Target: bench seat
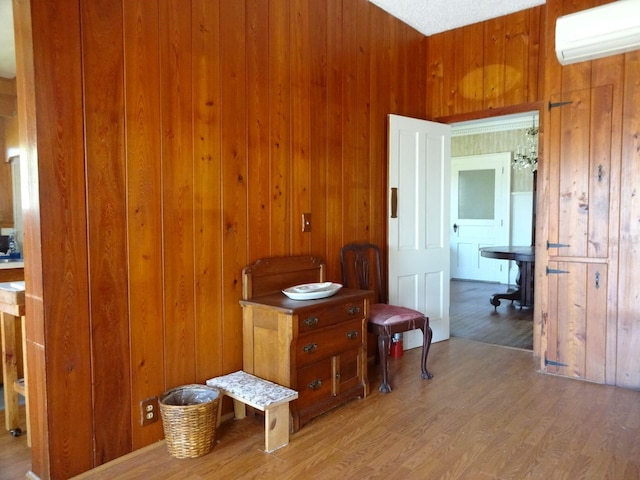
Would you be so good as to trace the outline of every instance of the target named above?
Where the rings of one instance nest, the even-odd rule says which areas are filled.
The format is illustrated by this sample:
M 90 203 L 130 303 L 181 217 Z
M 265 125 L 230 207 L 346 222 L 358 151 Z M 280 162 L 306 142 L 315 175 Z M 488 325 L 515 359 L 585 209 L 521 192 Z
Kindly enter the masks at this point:
M 298 393 L 294 390 L 263 379 L 242 371 L 238 371 L 227 375 L 206 380 L 206 384 L 219 390 L 222 395 L 226 395 L 233 399 L 235 419 L 241 419 L 246 417 L 246 404 L 265 413 L 265 451 L 271 452 L 289 444 L 290 421 L 289 416 L 289 402 L 298 398 Z M 219 425 L 221 409 L 219 407 L 217 424 Z

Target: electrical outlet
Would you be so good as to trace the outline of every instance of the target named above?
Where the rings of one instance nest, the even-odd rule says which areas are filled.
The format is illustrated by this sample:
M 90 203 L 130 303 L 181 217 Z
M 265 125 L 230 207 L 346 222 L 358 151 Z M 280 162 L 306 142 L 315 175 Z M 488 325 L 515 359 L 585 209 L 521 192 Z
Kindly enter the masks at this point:
M 151 424 L 157 422 L 159 413 L 158 397 L 154 396 L 141 401 L 140 403 L 141 417 L 141 426 L 146 426 Z

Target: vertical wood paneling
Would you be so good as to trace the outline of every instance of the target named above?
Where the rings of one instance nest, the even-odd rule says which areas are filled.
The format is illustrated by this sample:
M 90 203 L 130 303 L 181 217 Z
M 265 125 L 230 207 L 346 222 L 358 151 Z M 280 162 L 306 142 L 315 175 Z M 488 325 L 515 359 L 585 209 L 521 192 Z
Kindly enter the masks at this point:
M 222 274 L 218 267 L 222 262 L 222 201 L 219 188 L 214 188 L 221 184 L 220 131 L 220 66 L 219 61 L 220 39 L 219 25 L 220 21 L 218 4 L 207 0 L 192 0 L 193 10 L 191 31 L 193 36 L 193 81 L 194 141 L 194 240 L 195 280 L 195 313 L 196 381 L 203 384 L 207 379 L 223 374 L 223 346 L 222 337 L 219 333 L 222 329 Z
M 269 19 L 268 3 L 261 0 L 247 0 L 246 50 L 247 100 L 248 166 L 248 234 L 253 240 L 248 243 L 248 263 L 252 263 L 259 258 L 271 256 L 271 214 L 272 210 L 271 191 L 270 134 L 269 109 L 270 105 L 269 84 Z
M 526 90 L 528 85 L 526 82 L 529 78 L 529 67 L 530 63 L 529 50 L 529 31 L 530 25 L 528 21 L 530 14 L 529 10 L 524 10 L 511 15 L 509 21 L 505 26 L 505 58 L 503 63 L 506 65 L 504 83 L 505 87 L 503 97 L 506 105 L 515 105 L 527 102 Z
M 483 36 L 484 24 L 480 22 L 461 29 L 463 34 L 462 61 L 465 69 L 461 71 L 461 77 L 459 80 L 459 90 L 462 103 L 460 111 L 479 111 L 483 109 L 484 101 L 484 83 L 482 80 L 482 74 L 484 67 L 484 47 Z
M 442 117 L 448 113 L 442 109 L 442 100 L 446 97 L 444 79 L 444 71 L 446 67 L 444 63 L 444 51 L 446 42 L 446 38 L 445 34 L 431 36 L 428 44 L 427 67 L 427 78 L 426 89 L 429 93 L 428 98 L 427 107 L 430 117 L 435 118 Z
M 526 97 L 525 103 L 535 102 L 544 97 L 544 79 L 541 73 L 544 69 L 544 43 L 546 30 L 544 5 L 528 11 L 528 29 L 525 33 L 527 41 L 527 50 L 525 54 L 528 58 L 528 66 L 524 89 Z
M 347 187 L 343 182 L 342 174 L 344 161 L 343 156 L 343 71 L 346 60 L 343 54 L 343 0 L 329 0 L 327 4 L 327 12 L 328 26 L 327 39 L 328 99 L 326 107 L 328 120 L 327 174 L 328 186 L 326 190 L 327 246 L 327 258 L 331 258 L 330 253 L 336 254 L 345 242 L 343 231 L 344 222 L 343 201 Z M 339 267 L 335 262 L 327 262 L 327 278 L 332 279 L 341 278 Z
M 640 308 L 638 300 L 640 296 L 640 283 L 637 278 L 637 270 L 640 263 L 640 221 L 640 201 L 638 194 L 640 184 L 640 113 L 638 106 L 640 102 L 640 52 L 625 53 L 624 93 L 624 119 L 622 139 L 622 168 L 620 214 L 620 251 L 621 273 L 618 277 L 617 328 L 617 361 L 616 384 L 636 388 L 640 385 L 640 360 L 637 355 L 640 350 Z
M 247 138 L 246 65 L 245 61 L 246 49 L 246 10 L 244 2 L 220 2 L 220 31 L 221 39 L 225 39 L 225 46 L 220 49 L 221 85 L 221 153 L 222 169 L 220 186 L 222 193 L 223 210 L 222 251 L 223 305 L 222 315 L 223 321 L 221 336 L 223 340 L 223 372 L 231 372 L 242 368 L 242 328 L 241 313 L 238 301 L 242 295 L 241 270 L 247 263 L 248 230 L 247 225 Z
M 309 33 L 310 91 L 310 101 L 313 109 L 310 113 L 310 151 L 311 193 L 310 203 L 313 221 L 310 251 L 311 255 L 328 258 L 327 240 L 328 236 L 327 217 L 328 190 L 327 166 L 331 160 L 328 154 L 328 76 L 328 3 L 311 1 L 309 5 L 309 16 L 315 28 L 309 28 Z M 339 277 L 330 276 L 327 278 L 334 279 Z
M 465 75 L 467 66 L 462 64 L 457 60 L 460 50 L 460 46 L 464 44 L 464 29 L 459 28 L 451 31 L 450 33 L 447 50 L 447 54 L 450 59 L 450 70 L 447 75 L 450 79 L 448 83 L 447 107 L 451 113 L 461 111 L 463 111 L 466 100 L 461 91 L 461 80 Z
M 294 193 L 291 183 L 290 155 L 291 151 L 291 106 L 290 65 L 290 0 L 282 0 L 277 2 L 269 2 L 269 77 L 270 141 L 271 175 L 271 194 L 272 214 L 270 232 L 272 246 L 271 255 L 276 256 L 290 255 L 291 251 L 291 232 L 289 226 L 293 220 L 291 216 L 291 197 Z
M 569 101 L 573 103 L 561 108 L 561 137 L 560 152 L 559 189 L 557 194 L 560 200 L 558 215 L 556 219 L 558 226 L 558 235 L 557 242 L 570 245 L 561 249 L 561 255 L 587 256 L 588 240 L 587 236 L 588 228 L 588 193 L 589 173 L 587 168 L 581 168 L 585 159 L 589 159 L 590 123 L 591 101 L 589 90 L 580 90 L 563 94 L 563 101 Z
M 122 6 L 109 0 L 101 0 L 84 4 L 82 10 L 82 44 L 84 69 L 85 85 L 85 116 L 87 193 L 91 200 L 88 204 L 88 226 L 91 309 L 93 401 L 95 449 L 94 462 L 98 465 L 132 451 L 131 437 L 119 434 L 130 429 L 132 411 L 130 386 L 128 296 L 120 293 L 121 286 L 127 283 L 126 263 L 122 261 L 126 251 L 126 198 L 124 140 L 124 119 L 122 107 L 124 101 L 122 52 L 123 48 Z M 120 375 L 112 375 L 112 371 L 118 371 Z
M 356 201 L 359 206 L 358 215 L 358 230 L 355 238 L 371 241 L 370 233 L 374 209 L 380 212 L 380 207 L 384 207 L 384 203 L 378 203 L 379 194 L 372 198 L 371 189 L 371 177 L 373 173 L 370 167 L 370 139 L 369 135 L 370 125 L 370 51 L 369 47 L 370 41 L 370 8 L 365 3 L 356 3 L 355 8 L 355 14 L 357 19 L 356 40 L 355 50 L 356 54 L 356 74 L 355 79 L 357 87 L 355 98 L 356 113 L 354 117 L 356 122 L 355 141 L 355 158 L 359 173 L 356 177 L 358 197 Z M 406 41 L 399 47 L 406 51 Z M 408 80 L 405 75 L 404 79 L 406 83 L 402 86 L 408 87 Z M 408 97 L 412 95 L 406 87 Z M 410 108 L 406 107 L 402 110 L 408 112 Z M 404 71 L 409 70 L 405 63 Z
M 291 203 L 291 220 L 290 224 L 292 241 L 290 254 L 304 254 L 309 251 L 310 241 L 310 232 L 302 232 L 302 213 L 311 212 L 310 198 L 315 192 L 315 187 L 310 180 L 310 127 L 311 105 L 310 101 L 309 28 L 309 0 L 298 0 L 291 3 L 290 19 L 291 99 L 291 153 L 290 157 L 292 190 Z
M 36 441 L 35 469 L 46 477 L 48 468 L 62 479 L 162 438 L 162 422 L 140 426 L 140 400 L 159 395 L 167 388 L 242 368 L 241 269 L 262 256 L 309 253 L 326 258 L 329 279 L 340 280 L 339 249 L 348 241 L 367 240 L 386 245 L 387 113 L 422 117 L 426 112 L 426 38 L 365 0 L 211 2 L 207 0 L 99 3 L 82 5 L 83 13 L 71 1 L 54 5 L 36 0 L 37 56 L 38 145 L 43 217 L 44 312 L 33 323 L 47 326 L 31 335 L 31 341 L 46 333 L 46 391 L 38 399 L 52 416 L 40 431 L 51 428 L 51 443 Z M 312 233 L 301 233 L 300 213 L 312 212 Z M 92 364 L 95 395 L 111 394 L 92 398 Z
M 47 407 L 50 452 L 50 475 L 55 478 L 68 477 L 92 467 L 93 443 L 92 421 L 90 315 L 89 305 L 86 201 L 84 161 L 80 20 L 79 4 L 72 1 L 57 2 L 54 9 L 46 2 L 32 1 L 31 8 L 34 37 L 35 90 L 37 107 L 38 163 L 41 243 L 30 246 L 41 249 L 44 282 L 42 323 L 34 322 L 36 328 L 44 330 L 44 339 L 47 376 Z M 45 31 L 50 33 L 46 39 L 41 34 Z
M 606 353 L 607 345 L 606 338 L 608 326 L 607 304 L 608 290 L 608 269 L 606 264 L 589 264 L 587 268 L 587 274 L 585 280 L 587 305 L 586 310 L 589 314 L 586 319 L 585 338 L 585 363 L 584 378 L 599 383 L 604 383 L 606 378 L 606 370 L 615 369 L 614 364 L 608 362 Z
M 610 125 L 610 136 L 609 140 L 610 152 L 599 151 L 598 153 L 609 159 L 609 169 L 605 174 L 609 184 L 608 216 L 609 228 L 607 232 L 609 249 L 608 260 L 608 271 L 611 276 L 607 282 L 609 299 L 618 299 L 618 282 L 612 280 L 614 275 L 618 272 L 620 264 L 626 265 L 625 261 L 620 262 L 619 254 L 620 236 L 621 180 L 621 144 L 622 122 L 616 120 L 624 117 L 622 111 L 624 96 L 622 89 L 618 89 L 617 85 L 624 77 L 625 55 L 618 55 L 597 60 L 593 64 L 593 86 L 597 87 L 605 85 L 611 85 L 613 95 L 610 112 L 608 113 Z M 616 369 L 612 366 L 616 365 L 617 347 L 617 317 L 618 313 L 617 302 L 608 301 L 606 340 L 605 352 L 606 356 L 605 383 L 615 385 Z M 598 143 L 605 141 L 604 133 L 597 129 Z
M 484 109 L 490 109 L 504 106 L 506 103 L 504 96 L 507 91 L 514 87 L 511 84 L 518 73 L 511 70 L 512 67 L 506 63 L 505 59 L 506 29 L 506 21 L 505 16 L 485 21 L 484 43 L 485 53 L 484 84 Z M 508 20 L 511 21 L 511 15 Z
M 373 242 L 379 243 L 383 238 L 383 244 L 386 245 L 387 233 L 387 201 L 388 197 L 387 184 L 388 169 L 386 160 L 388 156 L 388 143 L 387 138 L 389 110 L 384 103 L 371 101 L 370 106 L 369 133 L 370 137 L 370 158 L 380 164 L 380 168 L 370 168 L 370 186 L 372 195 L 377 194 L 376 205 L 371 208 L 377 216 L 371 227 L 371 238 Z M 370 67 L 372 73 L 369 84 L 371 98 L 381 98 L 381 94 L 388 86 L 388 78 L 384 73 L 384 57 L 381 42 L 381 36 L 383 31 L 382 24 L 385 20 L 385 15 L 379 10 L 373 9 L 370 16 L 370 35 L 371 49 L 369 57 Z M 381 142 L 375 140 L 381 138 L 385 140 Z
M 539 101 L 543 91 L 542 73 L 541 36 L 547 27 L 544 22 L 545 8 L 534 8 L 433 35 L 428 38 L 427 65 L 428 72 L 427 85 L 428 96 L 426 107 L 429 118 L 438 118 L 519 105 Z
M 165 314 L 164 323 L 165 365 L 165 381 L 168 388 L 187 382 L 195 382 L 195 365 L 193 351 L 195 344 L 194 295 L 193 194 L 194 177 L 193 164 L 191 38 L 191 1 L 166 0 L 160 3 L 159 20 L 161 77 L 160 81 L 162 136 L 161 141 L 163 244 Z
M 364 240 L 361 236 L 360 225 L 362 206 L 360 202 L 360 178 L 364 172 L 359 165 L 359 157 L 357 153 L 357 102 L 358 94 L 357 71 L 357 47 L 358 21 L 354 2 L 346 1 L 343 4 L 343 21 L 342 54 L 345 61 L 343 67 L 343 112 L 342 125 L 344 142 L 343 147 L 343 165 L 342 169 L 343 181 L 345 189 L 342 208 L 344 212 L 344 227 L 343 231 L 346 238 Z
M 124 34 L 126 142 L 126 161 L 128 242 L 126 254 L 128 271 L 131 379 L 132 445 L 136 449 L 161 439 L 163 435 L 161 421 L 142 428 L 138 419 L 140 401 L 159 394 L 165 390 L 164 365 L 164 321 L 162 242 L 161 185 L 160 159 L 161 155 L 160 68 L 158 27 L 159 15 L 157 5 L 142 0 L 123 2 Z
M 612 150 L 611 152 L 613 125 L 613 90 L 611 84 L 592 89 L 590 119 L 591 127 L 589 143 L 590 147 L 588 170 L 589 175 L 588 182 L 588 238 L 587 253 L 588 257 L 609 257 L 609 229 L 602 226 L 609 225 L 609 211 L 611 199 L 610 191 L 611 179 Z

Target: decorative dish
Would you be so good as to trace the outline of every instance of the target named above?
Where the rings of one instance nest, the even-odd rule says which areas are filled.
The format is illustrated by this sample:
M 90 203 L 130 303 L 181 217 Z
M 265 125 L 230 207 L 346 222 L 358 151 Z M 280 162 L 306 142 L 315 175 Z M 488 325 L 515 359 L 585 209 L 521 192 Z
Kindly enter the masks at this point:
M 294 300 L 311 300 L 325 298 L 332 296 L 342 288 L 341 284 L 329 282 L 324 282 L 322 283 L 314 283 L 297 285 L 283 290 L 282 291 L 285 295 Z

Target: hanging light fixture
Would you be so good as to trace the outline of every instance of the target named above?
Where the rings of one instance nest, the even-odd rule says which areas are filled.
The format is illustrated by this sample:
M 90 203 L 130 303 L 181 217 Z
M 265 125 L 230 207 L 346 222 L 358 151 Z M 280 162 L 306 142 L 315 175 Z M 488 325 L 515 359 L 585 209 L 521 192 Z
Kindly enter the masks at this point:
M 526 145 L 519 145 L 514 153 L 514 157 L 512 163 L 514 168 L 519 169 L 529 169 L 533 172 L 537 171 L 538 157 L 538 137 L 539 129 L 536 127 L 534 122 L 533 126 L 526 131 Z

